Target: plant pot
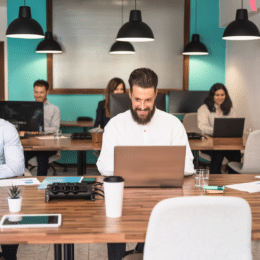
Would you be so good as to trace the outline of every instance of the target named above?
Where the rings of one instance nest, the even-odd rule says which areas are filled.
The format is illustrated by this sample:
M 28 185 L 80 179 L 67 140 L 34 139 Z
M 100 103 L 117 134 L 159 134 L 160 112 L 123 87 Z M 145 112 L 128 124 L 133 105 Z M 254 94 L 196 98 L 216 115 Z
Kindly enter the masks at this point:
M 20 198 L 14 199 L 8 198 L 9 211 L 14 213 L 19 212 L 21 211 L 22 197 L 18 197 Z

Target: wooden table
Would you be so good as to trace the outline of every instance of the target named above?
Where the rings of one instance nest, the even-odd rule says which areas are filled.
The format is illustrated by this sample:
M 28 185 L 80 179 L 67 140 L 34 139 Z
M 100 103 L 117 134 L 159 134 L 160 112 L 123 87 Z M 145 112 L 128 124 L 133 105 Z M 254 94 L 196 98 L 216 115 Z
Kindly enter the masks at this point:
M 77 174 L 81 176 L 86 174 L 86 151 L 96 150 L 100 150 L 101 148 L 101 144 L 96 143 L 92 143 L 91 140 L 71 140 L 70 138 L 70 134 L 64 134 L 62 135 L 67 137 L 69 138 L 59 139 L 41 139 L 34 137 L 32 137 L 28 139 L 22 139 L 21 141 L 25 152 L 26 151 L 53 151 L 62 150 L 73 151 L 77 151 Z
M 189 140 L 189 142 L 191 150 L 199 151 L 208 150 L 245 150 L 245 146 L 248 136 L 244 134 L 243 138 L 214 138 L 210 136 L 207 135 L 206 138 L 204 137 L 200 140 Z M 197 151 L 195 161 L 195 166 L 197 169 L 199 162 L 199 154 Z
M 203 196 L 203 191 L 199 188 L 194 188 L 194 180 L 192 176 L 190 177 L 185 177 L 183 188 L 165 189 L 155 189 L 127 188 L 124 190 L 123 211 L 121 218 L 112 219 L 106 217 L 104 200 L 97 198 L 94 202 L 82 200 L 62 200 L 45 203 L 44 191 L 39 191 L 36 186 L 24 186 L 22 190 L 23 203 L 21 213 L 26 214 L 51 214 L 58 213 L 62 214 L 62 225 L 58 228 L 9 230 L 0 230 L 0 244 L 58 244 L 68 244 L 73 248 L 71 244 L 78 243 L 136 242 L 144 242 L 150 214 L 154 206 L 163 199 L 182 196 Z M 250 205 L 252 213 L 252 240 L 260 240 L 260 193 L 248 193 L 226 188 L 224 194 L 214 196 L 232 196 L 244 198 Z M 233 174 L 223 175 L 210 175 L 210 185 L 224 185 L 247 182 L 256 181 L 255 175 L 251 174 L 243 174 L 239 175 Z M 0 199 L 1 203 L 0 212 L 0 217 L 9 213 L 6 192 L 8 188 L 0 188 Z M 38 177 L 41 181 L 44 178 Z
M 83 131 L 86 132 L 86 128 L 89 127 L 94 127 L 94 122 L 92 121 L 61 121 L 61 122 L 60 126 L 63 127 L 83 127 Z

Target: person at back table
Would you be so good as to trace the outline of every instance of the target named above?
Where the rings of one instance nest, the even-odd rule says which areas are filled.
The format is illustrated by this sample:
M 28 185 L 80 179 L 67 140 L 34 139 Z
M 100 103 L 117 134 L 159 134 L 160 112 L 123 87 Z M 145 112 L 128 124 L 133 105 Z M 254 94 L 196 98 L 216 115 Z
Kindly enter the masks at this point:
M 158 78 L 153 70 L 146 68 L 141 68 L 133 71 L 130 76 L 129 81 L 130 88 L 129 95 L 131 101 L 131 105 L 130 109 L 123 113 L 119 114 L 111 119 L 106 126 L 104 131 L 101 154 L 97 162 L 97 167 L 101 174 L 106 176 L 113 175 L 114 171 L 114 147 L 117 145 L 123 145 L 127 146 L 136 145 L 186 145 L 185 174 L 192 174 L 194 171 L 193 160 L 193 156 L 191 152 L 186 132 L 181 122 L 174 116 L 156 108 L 154 104 L 158 89 L 157 91 Z M 108 260 L 121 260 L 125 255 L 125 243 L 110 244 L 108 246 Z M 138 248 L 142 248 L 142 245 L 138 245 Z
M 52 133 L 58 131 L 60 128 L 60 120 L 61 122 L 60 110 L 58 107 L 50 103 L 50 102 L 47 98 L 48 93 L 49 95 L 49 85 L 47 81 L 43 80 L 37 80 L 34 84 L 34 95 L 35 101 L 44 103 L 44 131 L 48 133 Z M 28 168 L 28 161 L 32 158 L 36 156 L 37 158 L 37 176 L 47 176 L 48 169 L 49 165 L 48 166 L 49 157 L 57 153 L 56 151 L 42 151 L 36 152 L 34 151 L 24 152 L 25 156 L 25 167 Z
M 125 93 L 126 91 L 125 84 L 123 80 L 119 78 L 112 78 L 109 82 L 106 88 L 105 98 L 106 96 L 106 98 L 98 103 L 98 107 L 96 113 L 96 118 L 95 122 L 94 127 L 98 127 L 99 125 L 103 130 L 104 128 L 110 119 L 110 94 L 112 93 L 116 94 Z
M 225 86 L 220 83 L 215 83 L 211 88 L 208 96 L 205 100 L 203 105 L 197 110 L 198 127 L 202 132 L 204 134 L 213 135 L 214 123 L 214 118 L 225 117 L 237 117 L 232 107 L 232 102 Z M 222 162 L 225 156 L 229 161 L 241 162 L 241 151 L 224 151 L 214 150 L 212 151 L 203 151 L 203 153 L 209 154 L 211 157 L 210 169 L 210 173 L 215 174 L 220 174 L 221 170 Z M 228 167 L 228 173 L 237 173 L 234 171 Z
M 4 179 L 19 176 L 23 176 L 24 172 L 24 157 L 23 150 L 18 133 L 14 125 L 3 119 L 0 119 L 0 179 Z M 18 245 L 1 245 L 2 251 L 0 254 L 0 260 L 16 260 L 17 251 L 18 249 Z

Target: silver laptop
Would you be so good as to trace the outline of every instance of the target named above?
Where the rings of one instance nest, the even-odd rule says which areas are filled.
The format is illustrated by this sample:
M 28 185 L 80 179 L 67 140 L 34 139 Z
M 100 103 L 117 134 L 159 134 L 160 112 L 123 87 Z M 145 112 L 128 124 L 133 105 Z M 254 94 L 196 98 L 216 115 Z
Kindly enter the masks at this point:
M 114 161 L 114 176 L 122 176 L 125 180 L 125 187 L 182 187 L 184 179 L 185 156 L 186 150 L 186 146 L 115 146 Z

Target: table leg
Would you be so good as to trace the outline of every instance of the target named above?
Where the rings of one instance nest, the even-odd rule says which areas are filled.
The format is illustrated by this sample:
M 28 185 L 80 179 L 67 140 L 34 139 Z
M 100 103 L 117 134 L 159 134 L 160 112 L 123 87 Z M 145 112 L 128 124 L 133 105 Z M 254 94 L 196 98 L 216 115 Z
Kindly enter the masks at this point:
M 195 151 L 196 156 L 195 159 L 196 157 L 195 162 L 195 168 L 198 169 L 199 165 L 199 151 Z
M 54 244 L 54 259 L 57 260 L 62 260 L 62 249 L 61 244 Z
M 77 154 L 78 152 L 77 161 L 77 175 L 80 176 L 86 175 L 86 151 L 78 151 Z
M 64 244 L 64 260 L 74 260 L 74 244 Z

